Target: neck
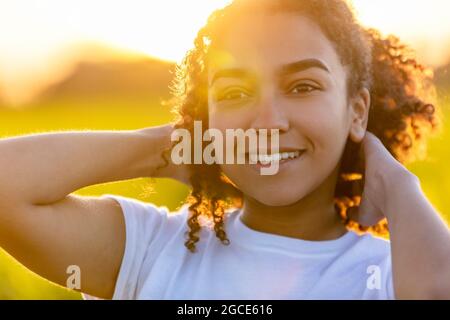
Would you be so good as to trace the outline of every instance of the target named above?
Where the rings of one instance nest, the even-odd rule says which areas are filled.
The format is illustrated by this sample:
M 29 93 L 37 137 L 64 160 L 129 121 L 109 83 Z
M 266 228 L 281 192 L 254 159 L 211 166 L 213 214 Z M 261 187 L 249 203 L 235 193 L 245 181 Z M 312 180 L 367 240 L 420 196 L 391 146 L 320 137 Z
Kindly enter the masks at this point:
M 315 190 L 292 205 L 282 206 L 268 206 L 250 197 L 244 196 L 243 211 L 241 218 L 242 222 L 250 228 L 262 232 L 275 234 L 304 240 L 317 241 L 331 240 L 336 239 L 345 234 L 347 230 L 340 216 L 336 211 L 334 204 L 334 191 L 336 184 L 337 172 L 329 177 L 326 181 Z

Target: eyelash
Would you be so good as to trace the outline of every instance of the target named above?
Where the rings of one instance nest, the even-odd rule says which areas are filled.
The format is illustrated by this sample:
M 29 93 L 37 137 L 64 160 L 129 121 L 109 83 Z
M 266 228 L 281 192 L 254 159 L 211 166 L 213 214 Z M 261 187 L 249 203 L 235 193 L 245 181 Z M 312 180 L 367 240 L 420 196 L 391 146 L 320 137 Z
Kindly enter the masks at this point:
M 240 98 L 225 98 L 229 95 L 235 93 L 243 93 L 248 95 L 244 90 L 238 89 L 232 89 L 234 90 L 230 90 L 227 92 L 218 96 L 217 99 L 217 101 L 231 101 L 239 99 Z
M 243 90 L 239 89 L 235 89 L 229 91 L 224 94 L 218 96 L 217 101 L 231 101 L 238 100 L 241 98 L 226 98 L 229 94 L 243 93 L 247 95 L 249 95 Z M 310 90 L 302 92 L 298 94 L 306 93 L 310 93 L 317 90 L 320 90 L 320 88 L 316 86 L 309 84 L 298 84 L 290 89 L 288 92 L 290 93 L 291 92 L 295 89 L 301 87 L 306 88 L 304 87 L 308 87 Z
M 290 90 L 288 91 L 291 92 L 295 89 L 301 87 L 307 87 L 311 89 L 312 90 L 305 91 L 307 92 L 301 92 L 304 93 L 310 93 L 317 90 L 320 90 L 320 88 L 316 86 L 310 84 L 306 84 L 304 82 L 303 84 L 299 84 L 295 86 Z

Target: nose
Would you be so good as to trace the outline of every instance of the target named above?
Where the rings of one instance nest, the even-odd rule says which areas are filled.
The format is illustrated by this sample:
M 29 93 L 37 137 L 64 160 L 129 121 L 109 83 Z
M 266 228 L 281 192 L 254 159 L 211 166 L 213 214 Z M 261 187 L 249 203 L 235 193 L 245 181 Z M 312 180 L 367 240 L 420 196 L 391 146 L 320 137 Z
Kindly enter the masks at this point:
M 267 129 L 269 133 L 271 129 L 278 129 L 280 134 L 289 130 L 289 121 L 283 109 L 281 104 L 278 100 L 276 96 L 272 94 L 266 94 L 265 96 L 261 97 L 257 108 L 256 109 L 256 115 L 252 123 L 252 128 L 258 131 L 261 129 Z

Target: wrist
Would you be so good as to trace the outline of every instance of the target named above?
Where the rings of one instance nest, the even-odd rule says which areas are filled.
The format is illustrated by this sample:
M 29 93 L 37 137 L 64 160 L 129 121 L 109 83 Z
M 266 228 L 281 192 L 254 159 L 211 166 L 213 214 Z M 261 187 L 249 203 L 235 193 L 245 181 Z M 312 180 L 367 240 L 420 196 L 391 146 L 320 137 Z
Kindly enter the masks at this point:
M 171 146 L 171 141 L 170 136 L 173 129 L 172 125 L 163 125 L 165 126 L 152 127 L 136 130 L 136 132 L 142 139 L 143 143 L 142 147 L 145 153 L 141 168 L 143 177 L 167 177 L 167 172 L 162 173 L 164 167 L 167 167 L 170 163 L 170 153 L 166 161 L 163 155 Z
M 147 156 L 144 162 L 145 167 L 143 170 L 145 177 L 164 178 L 168 178 L 176 180 L 189 186 L 189 176 L 190 174 L 187 166 L 183 164 L 178 165 L 173 163 L 171 157 L 171 150 L 173 142 L 171 140 L 171 135 L 174 129 L 173 124 L 163 126 L 140 129 L 137 133 L 144 137 L 146 144 L 146 150 Z

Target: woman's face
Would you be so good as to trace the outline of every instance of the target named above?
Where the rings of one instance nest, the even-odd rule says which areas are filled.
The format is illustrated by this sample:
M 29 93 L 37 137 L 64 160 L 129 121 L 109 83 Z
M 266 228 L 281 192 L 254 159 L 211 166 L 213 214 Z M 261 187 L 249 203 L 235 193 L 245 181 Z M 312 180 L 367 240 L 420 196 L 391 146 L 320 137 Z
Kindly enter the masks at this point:
M 337 173 L 340 160 L 353 122 L 353 112 L 347 97 L 347 72 L 332 44 L 314 22 L 302 16 L 288 13 L 279 13 L 270 15 L 257 14 L 253 16 L 238 20 L 228 27 L 215 48 L 209 62 L 208 100 L 209 106 L 209 127 L 220 129 L 225 137 L 225 129 L 279 129 L 279 152 L 287 151 L 300 153 L 300 156 L 280 164 L 278 173 L 274 175 L 262 175 L 256 166 L 251 164 L 229 164 L 221 165 L 222 170 L 233 183 L 245 194 L 264 204 L 272 206 L 281 206 L 293 204 L 303 198 Z

